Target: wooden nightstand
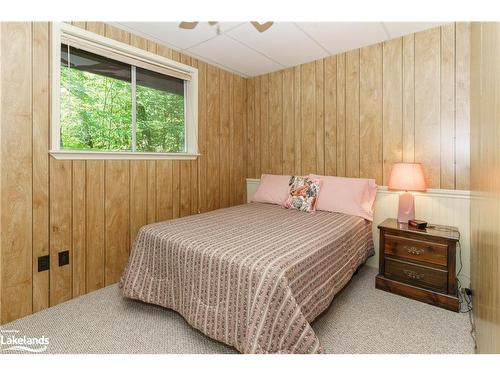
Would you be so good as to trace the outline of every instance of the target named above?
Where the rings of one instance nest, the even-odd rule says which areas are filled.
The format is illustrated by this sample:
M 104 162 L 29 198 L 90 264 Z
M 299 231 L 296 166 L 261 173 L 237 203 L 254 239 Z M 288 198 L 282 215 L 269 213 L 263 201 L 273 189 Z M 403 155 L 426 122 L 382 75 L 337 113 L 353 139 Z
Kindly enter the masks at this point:
M 396 219 L 387 219 L 377 227 L 380 231 L 379 262 L 379 274 L 376 278 L 376 288 L 387 291 L 454 311 L 459 312 L 459 301 L 457 295 L 456 272 L 456 246 L 460 236 L 457 228 L 430 225 L 427 229 L 421 230 L 410 227 L 406 224 L 398 223 Z

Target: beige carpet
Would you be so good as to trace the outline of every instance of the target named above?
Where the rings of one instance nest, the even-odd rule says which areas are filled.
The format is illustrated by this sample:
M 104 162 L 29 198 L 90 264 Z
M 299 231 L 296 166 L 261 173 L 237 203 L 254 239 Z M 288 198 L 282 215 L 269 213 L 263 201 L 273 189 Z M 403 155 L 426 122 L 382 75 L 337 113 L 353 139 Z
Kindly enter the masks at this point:
M 170 310 L 122 298 L 117 284 L 108 287 L 0 327 L 2 330 L 11 329 L 19 330 L 18 334 L 30 337 L 45 335 L 50 340 L 47 353 L 235 353 L 234 349 L 212 340 L 188 325 L 179 314 Z M 327 353 L 474 353 L 473 342 L 469 333 L 470 326 L 467 314 L 459 314 L 374 289 L 376 269 L 363 267 L 341 294 L 335 298 L 329 309 L 312 325 Z

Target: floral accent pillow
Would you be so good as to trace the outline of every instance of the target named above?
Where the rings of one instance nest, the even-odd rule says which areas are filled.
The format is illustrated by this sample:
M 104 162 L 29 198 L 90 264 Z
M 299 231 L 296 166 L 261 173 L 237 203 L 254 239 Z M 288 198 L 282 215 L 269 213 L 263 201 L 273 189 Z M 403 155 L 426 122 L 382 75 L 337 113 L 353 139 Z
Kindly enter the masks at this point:
M 299 176 L 291 176 L 289 183 L 289 194 L 283 205 L 286 208 L 291 208 L 306 212 L 314 212 L 320 188 L 320 180 L 312 178 Z

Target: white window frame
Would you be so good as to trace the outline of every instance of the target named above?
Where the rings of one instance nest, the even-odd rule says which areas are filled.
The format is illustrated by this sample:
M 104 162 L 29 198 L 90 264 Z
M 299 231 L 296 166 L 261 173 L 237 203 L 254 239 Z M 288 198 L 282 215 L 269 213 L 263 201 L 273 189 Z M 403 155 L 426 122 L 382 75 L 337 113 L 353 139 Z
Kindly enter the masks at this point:
M 51 81 L 51 149 L 49 153 L 56 159 L 151 159 L 167 159 L 194 160 L 199 156 L 198 149 L 198 69 L 181 63 L 99 35 L 65 23 L 53 23 L 51 37 L 52 76 Z M 62 34 L 78 37 L 134 56 L 186 73 L 191 76 L 191 80 L 186 80 L 184 84 L 185 96 L 185 151 L 173 153 L 122 151 L 94 151 L 60 150 L 60 81 L 61 39 Z

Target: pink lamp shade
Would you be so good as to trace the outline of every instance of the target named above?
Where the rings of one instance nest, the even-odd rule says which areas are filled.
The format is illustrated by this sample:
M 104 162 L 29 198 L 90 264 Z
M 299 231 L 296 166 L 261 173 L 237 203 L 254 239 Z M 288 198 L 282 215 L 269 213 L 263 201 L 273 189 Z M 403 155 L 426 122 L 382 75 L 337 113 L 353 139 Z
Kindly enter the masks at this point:
M 388 185 L 389 190 L 417 191 L 426 191 L 426 183 L 424 174 L 422 164 L 418 163 L 395 163 L 392 167 Z
M 406 192 L 399 195 L 398 223 L 408 223 L 408 220 L 412 220 L 415 219 L 415 213 L 414 196 L 407 191 L 426 191 L 426 182 L 421 163 L 395 163 L 392 167 L 388 185 L 389 190 L 405 191 Z

